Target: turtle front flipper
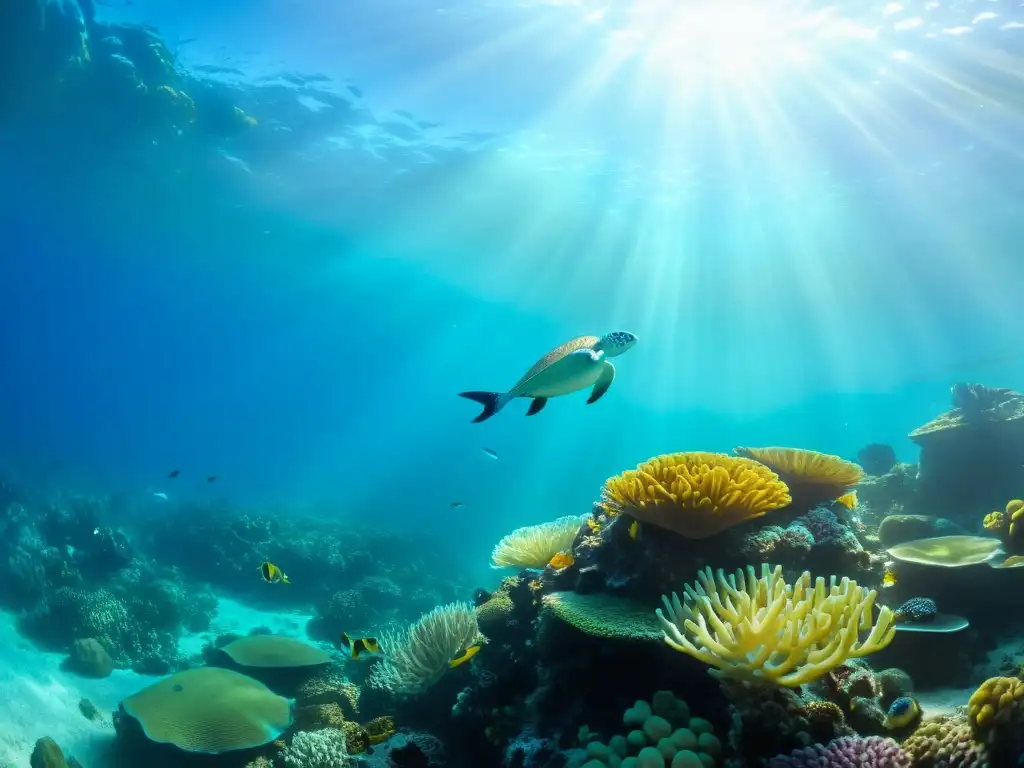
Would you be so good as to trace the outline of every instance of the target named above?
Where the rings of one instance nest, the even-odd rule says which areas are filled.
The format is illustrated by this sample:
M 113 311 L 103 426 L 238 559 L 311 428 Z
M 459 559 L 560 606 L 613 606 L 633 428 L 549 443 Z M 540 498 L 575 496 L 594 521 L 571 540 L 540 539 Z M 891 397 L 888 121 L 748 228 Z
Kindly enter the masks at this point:
M 537 414 L 544 408 L 548 401 L 548 397 L 538 397 L 534 398 L 526 414 L 527 416 L 531 416 Z
M 615 368 L 613 364 L 605 360 L 600 376 L 594 386 L 590 396 L 587 401 L 587 404 L 591 404 L 597 401 L 607 392 L 615 378 Z

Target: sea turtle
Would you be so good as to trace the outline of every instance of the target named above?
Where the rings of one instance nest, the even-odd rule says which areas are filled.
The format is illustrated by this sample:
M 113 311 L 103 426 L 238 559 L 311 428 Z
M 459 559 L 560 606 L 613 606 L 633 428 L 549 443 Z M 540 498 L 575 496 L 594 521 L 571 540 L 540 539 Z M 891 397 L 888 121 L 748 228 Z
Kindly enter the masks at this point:
M 483 406 L 483 411 L 472 421 L 478 424 L 494 415 L 513 399 L 520 397 L 533 398 L 526 415 L 531 416 L 541 411 L 549 398 L 575 392 L 594 386 L 587 403 L 593 403 L 603 396 L 614 380 L 615 368 L 607 359 L 621 354 L 636 344 L 638 336 L 626 331 L 616 331 L 602 337 L 585 336 L 572 339 L 553 350 L 537 361 L 510 391 L 504 393 L 481 391 L 462 392 L 459 396 L 475 401 Z

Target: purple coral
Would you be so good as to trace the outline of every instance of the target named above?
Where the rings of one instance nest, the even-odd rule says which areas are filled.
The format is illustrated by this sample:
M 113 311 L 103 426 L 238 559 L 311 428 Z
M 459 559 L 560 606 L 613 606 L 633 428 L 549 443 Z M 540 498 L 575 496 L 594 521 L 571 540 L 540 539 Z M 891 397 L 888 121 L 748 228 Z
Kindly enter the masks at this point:
M 802 517 L 797 519 L 796 523 L 810 532 L 817 544 L 832 543 L 840 543 L 844 545 L 850 543 L 851 531 L 832 511 L 826 508 L 820 507 L 812 510 Z
M 911 768 L 911 759 L 894 740 L 877 736 L 865 737 L 843 737 L 835 739 L 826 746 L 820 744 L 793 751 L 789 756 L 779 756 L 771 759 L 768 764 L 768 768 Z

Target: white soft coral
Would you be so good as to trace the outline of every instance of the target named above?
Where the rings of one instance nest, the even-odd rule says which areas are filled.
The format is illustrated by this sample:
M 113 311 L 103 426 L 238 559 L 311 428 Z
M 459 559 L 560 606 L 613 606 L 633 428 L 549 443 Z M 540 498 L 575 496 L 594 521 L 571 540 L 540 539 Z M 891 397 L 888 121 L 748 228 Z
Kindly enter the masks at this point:
M 316 731 L 297 733 L 282 754 L 285 765 L 291 768 L 346 768 L 353 763 L 349 758 L 344 732 L 334 728 L 328 728 Z

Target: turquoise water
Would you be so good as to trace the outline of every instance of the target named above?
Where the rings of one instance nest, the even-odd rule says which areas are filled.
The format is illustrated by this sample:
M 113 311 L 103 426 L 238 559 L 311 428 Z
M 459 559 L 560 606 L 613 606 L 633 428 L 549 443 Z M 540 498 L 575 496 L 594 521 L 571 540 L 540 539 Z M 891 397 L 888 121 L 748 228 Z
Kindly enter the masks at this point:
M 1021 224 L 1023 106 L 1019 97 L 1024 16 L 1014 3 L 750 4 L 539 0 L 535 2 L 217 2 L 14 0 L 2 36 L 6 73 L 0 92 L 0 450 L 6 473 L 42 493 L 63 491 L 134 499 L 132 517 L 173 517 L 184 504 L 214 504 L 287 516 L 314 510 L 322 519 L 430 538 L 465 582 L 494 587 L 489 550 L 511 528 L 588 511 L 606 478 L 660 453 L 784 444 L 853 458 L 866 443 L 891 443 L 901 461 L 917 461 L 908 433 L 946 409 L 954 381 L 1024 389 Z M 482 425 L 461 390 L 508 390 L 536 359 L 569 338 L 619 330 L 638 334 L 607 396 L 588 406 L 582 393 L 558 398 L 529 420 L 519 400 Z M 135 76 L 114 59 L 114 24 L 147 24 L 164 63 L 132 53 Z M 175 93 L 158 93 L 154 73 L 161 65 L 174 73 Z

